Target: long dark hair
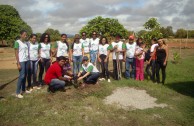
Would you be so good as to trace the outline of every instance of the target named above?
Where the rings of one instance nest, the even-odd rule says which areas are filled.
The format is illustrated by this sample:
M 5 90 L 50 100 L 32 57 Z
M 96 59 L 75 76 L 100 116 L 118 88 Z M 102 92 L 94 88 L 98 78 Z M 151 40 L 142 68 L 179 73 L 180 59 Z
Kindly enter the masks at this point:
M 108 44 L 108 39 L 106 37 L 101 37 L 100 42 L 99 40 L 99 44 L 102 44 L 102 39 L 105 38 L 106 41 L 105 44 Z
M 65 38 L 64 44 L 65 42 L 69 50 L 69 45 L 66 39 Z M 66 36 L 67 39 L 67 34 L 61 34 L 61 38 L 62 36 Z
M 48 33 L 44 33 L 41 35 L 40 42 L 44 42 L 45 36 L 48 35 L 48 43 L 50 43 L 50 35 Z

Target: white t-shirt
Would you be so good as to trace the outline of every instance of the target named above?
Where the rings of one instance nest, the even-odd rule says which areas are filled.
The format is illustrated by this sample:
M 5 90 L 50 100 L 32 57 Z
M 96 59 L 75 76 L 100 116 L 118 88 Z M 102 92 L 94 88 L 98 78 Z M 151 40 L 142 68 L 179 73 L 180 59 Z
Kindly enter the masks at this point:
M 88 72 L 90 68 L 91 69 L 92 67 L 92 71 L 91 72 L 95 73 L 99 72 L 97 68 L 91 63 L 88 63 L 86 67 L 83 63 L 82 65 L 82 69 L 83 67 L 84 71 Z
M 85 39 L 80 39 L 80 42 L 83 44 L 84 48 L 84 53 L 89 53 L 90 49 L 89 51 L 90 45 L 90 40 L 91 39 L 87 38 L 84 40 Z
M 117 42 L 112 42 L 111 44 L 113 48 L 117 45 L 119 47 L 116 49 L 121 50 L 122 50 L 123 42 L 121 41 Z M 116 60 L 116 53 L 114 49 L 113 54 L 113 60 Z M 119 53 L 119 59 L 122 60 L 123 58 L 123 53 Z
M 95 41 L 92 37 L 90 40 L 90 44 L 91 44 L 90 50 L 95 51 L 99 50 L 98 49 L 99 43 L 99 38 L 96 38 Z
M 144 59 L 145 57 L 145 52 L 141 53 L 143 54 L 136 57 L 139 59 Z M 139 47 L 137 49 L 136 47 L 136 52 L 135 53 L 137 54 L 141 52 L 142 51 L 143 51 L 143 48 Z
M 82 43 L 77 43 L 79 44 L 75 43 L 73 45 L 73 56 L 81 56 L 82 55 L 82 51 L 83 45 Z
M 130 58 L 134 58 L 135 51 L 136 47 L 136 42 L 131 43 L 133 44 L 127 43 L 126 44 L 126 57 Z
M 56 42 L 57 46 L 57 57 L 64 56 L 68 56 L 68 47 L 66 43 L 59 41 Z
M 27 42 L 22 42 L 21 40 L 17 40 L 15 43 L 14 48 L 17 49 L 18 49 L 19 54 L 18 52 L 19 62 L 24 62 L 29 60 L 28 57 L 28 47 L 26 43 Z
M 101 55 L 102 54 L 107 55 L 109 44 L 104 44 L 106 45 L 99 44 L 99 54 Z
M 29 60 L 35 61 L 38 60 L 38 49 L 39 45 L 36 41 L 34 44 L 30 42 L 28 42 L 29 54 Z
M 50 51 L 51 47 L 50 43 L 46 44 L 44 43 L 40 43 L 40 54 L 41 58 L 50 59 Z
M 150 49 L 150 52 L 153 52 L 156 46 L 157 48 L 158 44 L 156 43 L 157 44 L 153 44 Z

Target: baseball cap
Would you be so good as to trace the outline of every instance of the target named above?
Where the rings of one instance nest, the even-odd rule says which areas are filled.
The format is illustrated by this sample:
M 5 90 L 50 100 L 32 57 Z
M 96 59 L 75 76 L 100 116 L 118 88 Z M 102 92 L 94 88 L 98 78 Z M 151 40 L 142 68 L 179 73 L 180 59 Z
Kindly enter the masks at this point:
M 129 38 L 130 40 L 134 40 L 134 36 L 132 35 L 130 35 Z

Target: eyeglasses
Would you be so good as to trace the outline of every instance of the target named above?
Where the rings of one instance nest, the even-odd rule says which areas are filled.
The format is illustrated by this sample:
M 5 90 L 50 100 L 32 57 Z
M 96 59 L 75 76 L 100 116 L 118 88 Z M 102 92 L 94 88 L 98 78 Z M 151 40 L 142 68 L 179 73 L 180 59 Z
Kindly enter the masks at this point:
M 92 35 L 97 35 L 95 34 L 94 34 Z
M 83 35 L 81 36 L 85 36 L 87 35 Z

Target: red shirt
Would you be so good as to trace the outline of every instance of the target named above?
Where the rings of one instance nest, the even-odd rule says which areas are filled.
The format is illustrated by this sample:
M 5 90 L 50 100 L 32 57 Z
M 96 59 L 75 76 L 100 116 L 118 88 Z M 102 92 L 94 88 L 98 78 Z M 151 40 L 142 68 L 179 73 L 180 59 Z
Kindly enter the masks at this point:
M 52 79 L 56 79 L 57 77 L 57 79 L 62 76 L 62 67 L 57 63 L 59 62 L 55 62 L 55 63 L 51 65 L 47 71 L 45 76 L 44 81 L 46 84 L 50 84 L 50 83 Z

